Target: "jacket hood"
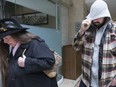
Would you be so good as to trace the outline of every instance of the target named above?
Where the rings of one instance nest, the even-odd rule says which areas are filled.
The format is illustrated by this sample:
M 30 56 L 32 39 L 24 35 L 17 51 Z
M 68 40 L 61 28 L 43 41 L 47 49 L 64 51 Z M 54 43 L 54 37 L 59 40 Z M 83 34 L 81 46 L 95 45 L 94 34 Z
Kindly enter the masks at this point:
M 90 9 L 90 13 L 88 14 L 86 18 L 92 20 L 99 18 L 106 17 L 108 17 L 111 21 L 111 16 L 107 5 L 105 1 L 101 0 L 96 0 L 92 5 Z

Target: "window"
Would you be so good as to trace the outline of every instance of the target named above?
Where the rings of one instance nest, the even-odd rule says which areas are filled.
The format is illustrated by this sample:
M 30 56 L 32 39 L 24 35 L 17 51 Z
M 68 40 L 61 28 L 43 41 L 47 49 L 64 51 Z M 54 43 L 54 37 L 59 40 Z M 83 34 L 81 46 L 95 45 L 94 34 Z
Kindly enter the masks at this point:
M 18 19 L 20 23 L 28 25 L 31 25 L 36 26 L 49 28 L 56 29 L 56 4 L 54 3 L 52 3 L 47 0 L 35 0 L 35 2 L 32 0 L 14 0 L 16 1 L 11 0 L 7 0 L 5 3 L 5 17 L 8 18 L 12 17 Z

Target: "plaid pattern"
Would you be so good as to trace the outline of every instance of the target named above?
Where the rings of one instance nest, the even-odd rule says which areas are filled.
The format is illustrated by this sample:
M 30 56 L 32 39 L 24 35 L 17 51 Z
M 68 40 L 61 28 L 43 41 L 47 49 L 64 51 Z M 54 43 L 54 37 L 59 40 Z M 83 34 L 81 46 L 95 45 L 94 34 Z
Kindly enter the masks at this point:
M 116 54 L 116 50 L 115 52 L 113 55 L 113 52 L 110 52 L 114 49 L 116 49 L 116 27 L 113 25 L 111 29 L 110 28 L 106 34 L 106 37 L 104 37 L 103 47 L 102 58 L 101 66 L 98 67 L 101 67 L 101 77 L 99 81 L 99 87 L 107 87 L 108 85 L 116 75 L 116 56 L 114 54 Z M 93 47 L 96 33 L 94 28 L 94 30 L 93 31 L 89 31 L 89 30 L 84 33 L 85 34 L 81 36 L 80 37 L 79 32 L 75 35 L 74 42 L 73 46 L 75 50 L 79 51 L 81 48 L 82 52 L 82 81 L 87 85 L 85 86 L 89 87 L 91 83 L 91 71 L 92 61 L 93 51 Z

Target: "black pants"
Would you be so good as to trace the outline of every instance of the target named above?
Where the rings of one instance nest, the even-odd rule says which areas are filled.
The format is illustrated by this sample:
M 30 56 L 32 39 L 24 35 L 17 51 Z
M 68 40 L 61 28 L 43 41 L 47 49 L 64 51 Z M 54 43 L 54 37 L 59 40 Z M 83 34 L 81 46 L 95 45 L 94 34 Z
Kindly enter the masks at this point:
M 82 82 L 84 81 L 81 81 L 79 87 L 88 87 Z M 91 85 L 90 87 L 92 87 Z
M 88 87 L 82 82 L 84 81 L 81 81 L 79 87 Z M 111 87 L 116 87 L 116 86 L 108 86 Z M 90 87 L 91 87 L 91 86 L 90 85 Z
M 84 81 L 81 81 L 79 87 L 88 87 L 82 82 Z

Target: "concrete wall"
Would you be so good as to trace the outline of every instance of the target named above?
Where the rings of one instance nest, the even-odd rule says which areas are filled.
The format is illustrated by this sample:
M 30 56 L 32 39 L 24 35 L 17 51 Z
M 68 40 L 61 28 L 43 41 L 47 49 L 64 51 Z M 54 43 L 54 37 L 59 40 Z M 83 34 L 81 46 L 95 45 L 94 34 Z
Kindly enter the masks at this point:
M 63 2 L 63 4 L 61 8 L 61 15 L 62 21 L 61 19 L 62 24 L 61 22 L 62 36 L 62 45 L 68 45 L 72 44 L 73 39 L 75 34 L 76 34 L 76 29 L 75 28 L 76 22 L 82 21 L 85 17 L 86 13 L 87 12 L 85 8 L 86 6 L 85 5 L 85 1 L 83 0 L 62 0 Z M 67 16 L 64 16 L 65 15 Z

